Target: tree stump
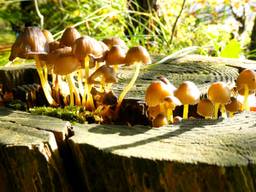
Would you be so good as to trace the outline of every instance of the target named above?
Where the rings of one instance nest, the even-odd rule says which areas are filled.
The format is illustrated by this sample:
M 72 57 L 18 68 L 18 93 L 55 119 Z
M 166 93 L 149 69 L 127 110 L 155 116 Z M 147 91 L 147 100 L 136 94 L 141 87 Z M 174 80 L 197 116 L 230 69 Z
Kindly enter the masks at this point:
M 15 111 L 5 108 L 0 108 L 0 191 L 149 191 L 256 191 L 256 113 L 240 113 L 233 118 L 214 120 L 205 120 L 199 119 L 183 121 L 179 124 L 158 128 L 138 125 L 134 126 L 118 125 L 78 124 L 73 126 L 73 135 L 69 135 L 71 126 L 64 121 L 54 118 L 32 115 L 25 112 Z M 216 81 L 224 81 L 230 84 L 234 84 L 236 78 L 240 71 L 245 68 L 256 69 L 256 61 L 216 58 L 193 55 L 165 62 L 159 65 L 150 65 L 143 68 L 135 85 L 127 97 L 143 100 L 146 87 L 159 75 L 163 75 L 176 85 L 185 80 L 194 81 L 203 92 L 209 84 Z M 28 69 L 35 72 L 35 68 L 28 65 L 26 71 L 23 67 L 14 68 L 0 68 L 0 84 L 4 85 L 6 90 L 11 90 L 19 85 L 34 83 L 38 77 L 32 71 L 29 79 L 25 78 Z M 119 74 L 119 83 L 113 86 L 115 92 L 119 94 L 134 72 L 129 68 L 123 68 Z M 135 118 L 132 112 L 128 115 Z

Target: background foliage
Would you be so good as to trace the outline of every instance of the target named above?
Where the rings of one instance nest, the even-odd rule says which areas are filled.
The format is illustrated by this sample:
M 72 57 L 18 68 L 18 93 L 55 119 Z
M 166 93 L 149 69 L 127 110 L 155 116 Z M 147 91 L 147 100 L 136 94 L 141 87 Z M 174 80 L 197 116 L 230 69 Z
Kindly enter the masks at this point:
M 151 10 L 144 12 L 140 12 L 128 9 L 127 0 L 39 0 L 39 12 L 44 16 L 44 28 L 49 29 L 55 36 L 55 38 L 59 38 L 64 28 L 68 26 L 76 26 L 81 33 L 100 39 L 111 36 L 118 36 L 124 39 L 129 46 L 141 44 L 147 47 L 152 54 L 169 54 L 181 49 L 192 46 L 198 46 L 202 47 L 199 53 L 212 56 L 235 57 L 246 57 L 256 52 L 247 48 L 251 42 L 252 31 L 253 25 L 256 25 L 254 21 L 256 10 L 256 4 L 255 0 L 184 0 L 186 5 L 182 8 L 183 1 L 167 0 L 158 0 L 158 10 Z M 2 50 L 8 50 L 7 46 L 13 42 L 17 33 L 26 25 L 40 25 L 40 19 L 36 11 L 34 1 L 8 0 L 0 0 L 0 50 L 2 54 L 0 61 L 2 64 L 7 62 L 6 58 L 7 52 Z M 134 20 L 137 20 L 138 25 L 134 26 Z M 173 28 L 175 21 L 177 21 L 177 26 Z M 180 12 L 181 16 L 177 18 Z

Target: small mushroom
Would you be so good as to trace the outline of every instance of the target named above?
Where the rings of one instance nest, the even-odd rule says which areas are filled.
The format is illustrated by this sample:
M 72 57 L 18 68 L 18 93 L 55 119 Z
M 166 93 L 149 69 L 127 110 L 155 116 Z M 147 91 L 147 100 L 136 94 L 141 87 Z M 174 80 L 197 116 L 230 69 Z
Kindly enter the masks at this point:
M 71 27 L 67 27 L 69 28 L 66 28 L 62 35 L 62 36 L 60 40 L 60 47 L 64 47 L 67 46 L 71 47 L 76 40 L 76 39 L 80 38 L 81 35 L 80 34 L 76 29 L 77 28 Z
M 93 109 L 95 109 L 93 102 L 93 99 L 90 93 L 91 88 L 87 83 L 89 75 L 89 63 L 90 57 L 96 58 L 104 56 L 103 55 L 105 50 L 104 49 L 102 45 L 96 40 L 95 39 L 88 36 L 84 36 L 79 38 L 74 42 L 74 43 L 72 47 L 72 51 L 75 56 L 82 62 L 85 69 L 85 78 L 84 93 L 82 97 L 82 104 Z
M 206 98 L 201 99 L 198 103 L 197 108 L 197 113 L 201 116 L 202 116 L 206 119 L 211 119 L 213 117 L 214 113 L 214 106 L 212 102 L 208 99 Z
M 173 122 L 173 110 L 175 110 L 176 106 L 178 106 L 182 104 L 178 98 L 173 95 L 170 95 L 165 97 L 163 102 L 164 104 L 165 109 L 168 122 L 174 123 Z
M 125 62 L 125 64 L 129 66 L 131 65 L 135 65 L 136 67 L 135 72 L 131 80 L 128 84 L 123 90 L 119 96 L 117 104 L 117 111 L 118 111 L 125 96 L 128 92 L 133 86 L 139 74 L 140 68 L 142 64 L 146 64 L 144 65 L 151 63 L 151 59 L 149 54 L 147 50 L 144 47 L 140 46 L 136 46 L 138 47 L 133 47 L 129 49 L 126 55 Z
M 63 47 L 65 48 L 61 48 L 57 49 L 50 53 L 48 55 L 47 63 L 48 63 L 53 66 L 53 73 L 57 74 L 58 75 L 64 75 L 66 76 L 70 91 L 70 104 L 71 106 L 74 105 L 74 98 L 73 94 L 75 94 L 75 100 L 77 105 L 80 105 L 80 97 L 78 92 L 77 89 L 74 84 L 73 79 L 72 73 L 81 67 L 81 63 L 72 53 L 72 48 L 70 47 Z
M 18 36 L 11 49 L 11 54 L 9 58 L 10 61 L 12 61 L 17 57 L 28 59 L 29 58 L 34 58 L 35 60 L 37 72 L 38 72 L 42 87 L 43 90 L 47 100 L 50 105 L 54 106 L 58 105 L 57 104 L 54 100 L 51 95 L 51 88 L 48 82 L 45 78 L 46 74 L 44 74 L 43 66 L 41 61 L 40 59 L 40 55 L 47 55 L 48 49 L 48 45 L 47 40 L 44 35 L 40 28 L 36 27 L 26 27 L 23 32 L 21 32 L 19 36 Z
M 221 108 L 222 117 L 226 117 L 225 106 L 227 104 L 230 102 L 231 92 L 227 85 L 225 83 L 221 82 L 216 82 L 212 84 L 211 84 L 209 88 L 208 89 L 208 97 L 210 101 L 214 104 L 214 119 L 217 119 L 218 117 L 218 112 L 220 106 Z
M 110 50 L 106 52 L 105 59 L 106 65 L 110 65 L 115 67 L 114 68 L 115 72 L 117 72 L 117 66 L 121 64 L 124 64 L 125 63 L 126 51 L 123 49 L 118 45 L 113 45 L 115 46 L 112 46 Z
M 237 89 L 239 94 L 244 96 L 243 109 L 247 111 L 251 110 L 250 109 L 248 103 L 248 95 L 254 93 L 256 89 L 256 73 L 252 70 L 248 69 L 244 69 L 239 75 L 236 82 Z
M 232 97 L 230 98 L 231 102 L 225 105 L 226 111 L 229 112 L 229 116 L 232 117 L 234 116 L 234 113 L 241 112 L 243 107 L 242 103 L 241 102 L 236 99 L 238 98 Z
M 92 74 L 90 76 L 88 79 L 88 84 L 101 84 L 101 85 L 104 91 L 106 87 L 109 88 L 106 85 L 106 84 L 111 85 L 112 83 L 116 83 L 117 81 L 116 75 L 114 71 L 111 67 L 107 65 L 104 65 L 99 68 Z
M 158 114 L 156 118 L 152 121 L 152 126 L 155 127 L 161 127 L 167 125 L 168 125 L 168 121 L 166 117 L 163 113 L 159 113 L 161 114 Z
M 188 119 L 188 111 L 189 105 L 194 105 L 198 103 L 200 96 L 200 92 L 198 88 L 193 82 L 189 81 L 186 81 L 182 83 L 174 93 L 174 94 L 181 102 L 184 105 L 183 110 L 183 119 Z
M 121 47 L 125 52 L 129 49 L 128 48 L 124 41 L 118 37 L 113 37 L 109 38 L 106 38 L 101 41 L 106 44 L 109 48 L 110 50 L 113 46 L 117 45 Z

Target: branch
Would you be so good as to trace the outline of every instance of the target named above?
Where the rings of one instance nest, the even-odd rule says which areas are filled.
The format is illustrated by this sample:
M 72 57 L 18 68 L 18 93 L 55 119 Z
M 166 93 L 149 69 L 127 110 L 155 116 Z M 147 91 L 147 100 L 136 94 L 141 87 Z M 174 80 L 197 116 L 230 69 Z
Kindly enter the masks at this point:
M 181 8 L 181 9 L 178 16 L 177 16 L 172 28 L 171 38 L 169 44 L 171 45 L 173 40 L 174 34 L 176 27 L 178 21 L 181 15 L 185 5 L 186 0 L 183 0 L 183 2 Z

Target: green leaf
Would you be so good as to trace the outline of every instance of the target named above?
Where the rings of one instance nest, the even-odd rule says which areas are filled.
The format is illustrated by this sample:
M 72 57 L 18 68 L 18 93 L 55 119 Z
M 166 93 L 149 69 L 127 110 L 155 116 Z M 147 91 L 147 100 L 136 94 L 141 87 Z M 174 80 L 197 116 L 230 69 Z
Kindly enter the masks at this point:
M 231 39 L 233 40 L 230 40 L 221 52 L 220 55 L 221 57 L 232 58 L 239 58 L 241 53 L 241 46 L 240 42 L 239 42 L 235 39 Z

